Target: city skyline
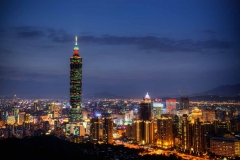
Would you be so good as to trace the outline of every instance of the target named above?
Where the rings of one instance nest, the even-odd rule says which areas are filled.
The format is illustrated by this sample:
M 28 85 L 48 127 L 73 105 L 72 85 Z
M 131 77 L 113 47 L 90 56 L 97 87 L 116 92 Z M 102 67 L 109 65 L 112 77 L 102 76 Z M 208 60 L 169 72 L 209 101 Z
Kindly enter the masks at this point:
M 1 1 L 0 10 L 0 26 L 0 73 L 1 95 L 7 94 L 48 96 L 52 95 L 69 97 L 69 58 L 72 54 L 75 35 L 79 37 L 78 45 L 80 50 L 80 54 L 83 58 L 83 94 L 95 93 L 106 91 L 114 94 L 132 97 L 141 97 L 147 92 L 154 96 L 179 94 L 179 92 L 188 93 L 202 92 L 221 85 L 240 83 L 240 77 L 239 73 L 240 63 L 239 46 L 240 42 L 239 33 L 240 24 L 239 19 L 239 1 L 233 1 L 159 1 L 153 1 L 149 3 L 142 1 L 120 2 L 106 1 L 102 2 L 54 1 L 49 2 L 33 1 L 18 1 Z

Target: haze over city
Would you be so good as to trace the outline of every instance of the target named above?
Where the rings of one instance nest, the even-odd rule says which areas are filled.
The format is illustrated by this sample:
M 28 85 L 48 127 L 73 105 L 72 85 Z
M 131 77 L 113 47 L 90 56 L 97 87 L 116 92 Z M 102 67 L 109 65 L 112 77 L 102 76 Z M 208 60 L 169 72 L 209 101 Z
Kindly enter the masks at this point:
M 240 23 L 239 19 L 240 9 L 239 1 L 210 1 L 206 0 L 196 1 L 185 0 L 181 1 L 140 1 L 75 1 L 71 0 L 65 1 L 56 0 L 46 1 L 12 0 L 6 1 L 0 0 L 0 9 L 0 95 L 17 95 L 28 96 L 32 95 L 46 97 L 51 95 L 69 97 L 69 65 L 75 41 L 75 36 L 78 36 L 78 44 L 83 61 L 83 96 L 86 94 L 106 91 L 114 94 L 132 97 L 142 97 L 148 92 L 151 96 L 170 95 L 177 95 L 180 91 L 184 93 L 195 93 L 205 91 L 221 85 L 232 85 L 240 83 L 240 76 L 239 72 L 240 64 Z

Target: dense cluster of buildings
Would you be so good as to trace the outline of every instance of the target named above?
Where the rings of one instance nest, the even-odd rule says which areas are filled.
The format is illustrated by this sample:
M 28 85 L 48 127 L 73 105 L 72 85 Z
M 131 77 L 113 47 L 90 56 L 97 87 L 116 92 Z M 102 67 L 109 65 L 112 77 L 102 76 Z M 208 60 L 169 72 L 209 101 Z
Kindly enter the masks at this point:
M 149 145 L 165 149 L 169 149 L 176 148 L 177 150 L 198 155 L 208 153 L 216 154 L 216 155 L 233 157 L 240 156 L 240 115 L 238 109 L 239 103 L 223 103 L 189 102 L 189 97 L 181 97 L 178 101 L 172 98 L 164 101 L 158 98 L 151 99 L 148 93 L 143 99 L 121 100 L 117 99 L 109 100 L 82 100 L 82 58 L 79 54 L 79 50 L 76 39 L 73 56 L 70 59 L 70 101 L 34 100 L 21 100 L 16 97 L 12 100 L 1 99 L 0 110 L 0 134 L 1 138 L 9 138 L 13 137 L 22 138 L 25 136 L 33 136 L 53 134 L 61 138 L 78 143 L 88 141 L 113 144 L 115 139 L 123 138 L 140 145 Z

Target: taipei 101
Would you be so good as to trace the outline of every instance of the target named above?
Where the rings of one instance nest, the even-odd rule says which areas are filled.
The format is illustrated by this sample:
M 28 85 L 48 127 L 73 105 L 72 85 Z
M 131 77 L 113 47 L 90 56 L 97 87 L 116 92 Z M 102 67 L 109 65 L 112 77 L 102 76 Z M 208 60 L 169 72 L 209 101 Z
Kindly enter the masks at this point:
M 0 0 L 0 141 L 1 159 L 47 160 L 63 159 L 68 160 L 84 159 L 99 160 L 228 160 L 240 160 L 240 0 L 154 0 L 150 1 L 140 0 L 112 0 L 96 1 L 70 0 L 66 1 L 58 0 L 45 1 L 41 0 Z

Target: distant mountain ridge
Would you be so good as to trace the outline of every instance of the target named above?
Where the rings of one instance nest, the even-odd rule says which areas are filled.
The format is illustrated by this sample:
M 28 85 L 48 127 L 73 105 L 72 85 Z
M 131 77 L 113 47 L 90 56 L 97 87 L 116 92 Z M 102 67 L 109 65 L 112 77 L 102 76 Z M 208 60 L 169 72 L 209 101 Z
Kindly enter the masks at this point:
M 96 93 L 83 95 L 83 98 L 88 99 L 126 99 L 130 97 L 127 97 L 121 96 L 113 94 L 112 94 L 108 92 L 100 92 Z
M 235 101 L 235 102 L 238 101 L 239 103 L 240 99 L 240 96 L 232 97 L 225 97 L 213 95 L 207 95 L 205 96 L 199 96 L 189 97 L 190 101 L 213 101 L 220 102 Z
M 212 89 L 204 92 L 191 94 L 189 95 L 190 97 L 197 96 L 206 96 L 210 95 L 211 96 L 228 97 L 235 97 L 240 96 L 240 84 L 236 84 L 234 85 L 222 85 Z
M 205 101 L 203 100 L 210 101 L 226 101 L 231 100 L 240 101 L 240 84 L 237 84 L 233 85 L 222 85 L 212 89 L 204 92 L 198 93 L 189 94 L 188 97 L 189 97 L 191 101 Z M 107 92 L 97 92 L 99 93 L 88 94 L 84 95 L 83 98 L 88 99 L 128 99 L 133 97 L 126 97 L 117 95 Z M 163 98 L 162 99 L 164 102 L 166 99 L 173 98 L 179 99 L 181 96 L 182 95 L 176 95 L 174 96 L 158 96 Z

